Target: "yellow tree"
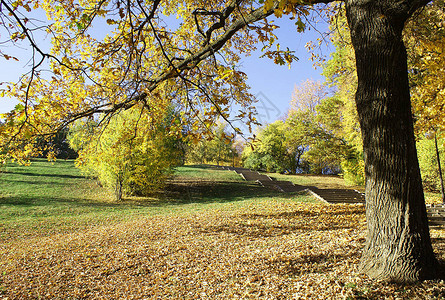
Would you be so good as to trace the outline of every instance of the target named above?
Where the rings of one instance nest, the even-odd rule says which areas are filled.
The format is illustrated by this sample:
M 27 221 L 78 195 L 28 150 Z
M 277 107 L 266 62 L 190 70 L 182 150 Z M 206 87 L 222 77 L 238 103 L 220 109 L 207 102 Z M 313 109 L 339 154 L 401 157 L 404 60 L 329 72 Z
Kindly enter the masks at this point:
M 335 49 L 330 58 L 323 66 L 323 74 L 327 80 L 327 84 L 336 87 L 335 96 L 341 103 L 338 107 L 338 113 L 341 119 L 342 136 L 352 148 L 350 153 L 347 157 L 343 158 L 341 163 L 345 179 L 356 184 L 364 184 L 364 176 L 363 145 L 359 121 L 354 97 L 357 86 L 357 76 L 354 51 L 344 9 L 341 9 L 331 20 L 331 41 Z
M 435 185 L 439 180 L 442 200 L 445 204 L 445 191 L 438 140 L 442 138 L 445 131 L 445 115 L 444 111 L 445 101 L 445 78 L 443 75 L 445 71 L 445 4 L 443 0 L 436 0 L 408 23 L 405 32 L 405 39 L 409 50 L 410 81 L 412 86 L 413 112 L 415 115 L 415 129 L 418 134 L 434 139 L 435 159 L 438 172 L 430 172 L 429 168 L 425 166 L 425 174 L 422 174 L 424 178 L 430 184 Z
M 149 108 L 155 107 L 159 99 L 168 99 L 188 109 L 184 115 L 185 119 L 195 119 L 194 128 L 201 124 L 205 129 L 217 115 L 229 119 L 229 108 L 235 102 L 245 109 L 238 114 L 237 118 L 247 117 L 248 126 L 255 121 L 250 108 L 252 103 L 245 81 L 245 75 L 237 67 L 240 52 L 249 53 L 257 41 L 266 45 L 265 54 L 280 64 L 293 61 L 294 57 L 290 52 L 272 48 L 274 25 L 265 19 L 271 15 L 292 14 L 300 28 L 305 17 L 316 3 L 329 3 L 333 0 L 238 0 L 224 1 L 112 0 L 80 1 L 42 0 L 14 1 L 0 0 L 3 19 L 11 34 L 11 40 L 27 39 L 36 53 L 31 70 L 18 85 L 7 90 L 8 94 L 23 100 L 23 107 L 6 116 L 8 125 L 1 127 L 2 146 L 13 156 L 21 157 L 33 151 L 31 140 L 33 136 L 49 134 L 77 119 L 99 113 L 105 118 L 111 117 L 121 110 L 141 104 Z M 406 22 L 419 8 L 426 5 L 430 0 L 343 0 L 356 58 L 358 84 L 355 99 L 362 133 L 365 162 L 368 236 L 362 258 L 361 271 L 375 278 L 400 281 L 412 281 L 432 277 L 437 273 L 437 263 L 432 249 L 415 144 L 410 99 L 406 50 L 401 36 Z M 33 37 L 31 17 L 25 12 L 39 7 L 43 8 L 51 20 L 46 32 L 53 37 L 51 53 L 43 52 Z M 99 37 L 90 30 L 99 24 L 107 26 L 109 34 Z M 49 59 L 53 77 L 45 78 L 41 72 L 42 63 Z M 167 16 L 179 19 L 177 26 L 168 26 Z
M 173 167 L 181 164 L 183 155 L 182 150 L 181 126 L 177 121 L 173 110 L 159 110 L 156 119 L 149 118 L 141 106 L 136 106 L 121 113 L 112 119 L 106 124 L 101 126 L 90 120 L 79 119 L 71 129 L 69 140 L 72 147 L 77 150 L 79 155 L 76 164 L 87 175 L 97 178 L 103 186 L 110 188 L 115 192 L 116 200 L 121 200 L 123 195 L 144 195 L 162 187 L 166 179 L 173 173 Z
M 436 0 L 409 22 L 405 32 L 405 39 L 410 51 L 409 52 L 410 79 L 412 88 L 413 111 L 416 117 L 415 127 L 417 132 L 422 133 L 433 131 L 445 131 L 445 76 L 443 76 L 445 69 L 445 4 L 443 0 Z
M 294 88 L 288 116 L 286 120 L 286 124 L 288 128 L 286 135 L 286 143 L 294 147 L 301 148 L 304 153 L 301 157 L 308 166 L 311 173 L 321 174 L 324 172 L 339 172 L 340 162 L 347 152 L 348 148 L 342 136 L 342 129 L 340 125 L 341 119 L 338 115 L 340 103 L 336 97 L 328 97 L 329 94 L 328 89 L 323 83 L 311 80 L 307 80 Z
M 300 111 L 304 111 L 315 114 L 316 112 L 316 107 L 321 103 L 323 99 L 327 97 L 327 90 L 325 86 L 321 82 L 308 79 L 299 85 L 295 85 L 290 104 L 290 110 L 289 112 L 290 116 L 293 112 Z

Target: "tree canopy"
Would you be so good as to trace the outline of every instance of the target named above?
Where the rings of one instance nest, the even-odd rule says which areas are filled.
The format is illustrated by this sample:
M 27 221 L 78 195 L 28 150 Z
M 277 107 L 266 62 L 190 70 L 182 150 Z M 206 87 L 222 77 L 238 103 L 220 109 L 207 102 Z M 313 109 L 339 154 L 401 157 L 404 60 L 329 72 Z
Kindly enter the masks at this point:
M 27 152 L 21 151 L 22 137 L 50 134 L 78 119 L 99 114 L 102 120 L 106 120 L 124 110 L 142 102 L 150 115 L 150 108 L 169 101 L 182 108 L 184 112 L 183 117 L 198 132 L 204 131 L 213 125 L 215 118 L 222 117 L 227 120 L 231 114 L 244 121 L 249 126 L 256 121 L 251 106 L 253 99 L 245 83 L 246 75 L 237 68 L 241 53 L 249 54 L 255 48 L 257 43 L 262 43 L 265 54 L 279 64 L 290 63 L 295 58 L 290 51 L 275 49 L 273 29 L 277 26 L 267 21 L 265 17 L 279 11 L 301 15 L 310 13 L 305 7 L 298 7 L 284 1 L 277 3 L 268 1 L 264 4 L 248 1 L 110 1 L 85 1 L 77 3 L 62 1 L 2 1 L 4 18 L 3 25 L 10 35 L 9 43 L 14 44 L 24 40 L 31 44 L 34 54 L 30 72 L 21 78 L 19 83 L 8 86 L 4 92 L 7 96 L 17 98 L 22 103 L 6 116 L 8 125 L 3 128 L 2 145 L 8 147 L 17 158 L 24 157 L 33 151 L 29 142 Z M 51 41 L 51 49 L 48 53 L 44 52 L 34 36 L 39 29 L 45 30 Z M 33 11 L 37 9 L 43 9 L 48 19 L 43 25 L 33 22 Z M 230 110 L 236 105 L 240 108 L 238 114 Z M 5 58 L 11 58 L 12 54 L 2 53 Z M 44 71 L 49 66 L 50 76 Z

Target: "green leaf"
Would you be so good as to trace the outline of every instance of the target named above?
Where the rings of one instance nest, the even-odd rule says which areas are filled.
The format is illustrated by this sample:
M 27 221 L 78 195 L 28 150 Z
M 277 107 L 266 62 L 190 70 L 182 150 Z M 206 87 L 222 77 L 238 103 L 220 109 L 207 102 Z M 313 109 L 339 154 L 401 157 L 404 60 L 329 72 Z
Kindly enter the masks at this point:
M 300 33 L 305 31 L 306 26 L 307 25 L 303 23 L 300 17 L 299 17 L 296 23 L 294 24 L 297 25 L 297 31 Z

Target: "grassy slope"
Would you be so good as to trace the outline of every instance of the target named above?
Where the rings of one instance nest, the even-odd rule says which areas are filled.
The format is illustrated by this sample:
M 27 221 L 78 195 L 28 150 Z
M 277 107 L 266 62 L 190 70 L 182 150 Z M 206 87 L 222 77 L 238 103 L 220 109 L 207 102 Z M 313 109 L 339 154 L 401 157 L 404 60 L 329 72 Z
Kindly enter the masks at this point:
M 353 186 L 347 185 L 345 181 L 341 177 L 337 176 L 329 176 L 325 175 L 321 176 L 313 175 L 286 175 L 275 173 L 267 173 L 270 177 L 276 180 L 290 181 L 295 184 L 307 186 L 315 186 L 321 188 L 355 188 L 360 189 L 363 187 Z
M 348 185 L 341 177 L 337 176 L 328 176 L 306 175 L 286 175 L 275 173 L 265 173 L 275 180 L 286 181 L 290 181 L 298 185 L 310 186 L 314 186 L 319 188 L 334 189 L 339 188 L 354 189 L 363 192 L 365 190 L 364 186 Z M 435 203 L 442 203 L 442 201 L 440 193 L 432 192 L 425 192 L 425 197 L 426 203 L 432 204 Z
M 1 238 L 5 239 L 44 235 L 74 230 L 106 223 L 111 221 L 117 216 L 135 212 L 135 208 L 124 205 L 119 205 L 109 202 L 110 196 L 94 182 L 83 177 L 78 170 L 74 168 L 73 161 L 58 161 L 54 165 L 44 160 L 34 160 L 31 167 L 19 166 L 14 164 L 8 165 L 6 172 L 0 175 L 0 218 Z
M 167 185 L 165 193 L 146 198 L 132 198 L 120 203 L 113 203 L 100 187 L 79 175 L 70 162 L 58 162 L 53 166 L 39 159 L 30 169 L 10 165 L 8 172 L 0 176 L 0 224 L 3 234 L 0 240 L 0 298 L 21 299 L 224 299 L 237 298 L 266 299 L 379 299 L 438 298 L 445 297 L 445 282 L 432 281 L 408 286 L 377 283 L 354 273 L 364 241 L 364 211 L 362 205 L 330 205 L 314 203 L 310 197 L 303 195 L 283 195 L 240 180 L 234 173 L 191 166 L 179 168 L 175 179 Z M 443 230 L 434 230 L 432 234 L 436 251 L 441 259 L 445 259 L 445 235 Z
M 156 194 L 146 198 L 134 197 L 118 203 L 113 200 L 113 196 L 104 189 L 100 187 L 92 180 L 83 177 L 72 161 L 58 161 L 52 164 L 44 160 L 34 160 L 30 167 L 9 164 L 5 173 L 0 174 L 0 239 L 4 240 L 43 236 L 59 233 L 64 233 L 129 220 L 147 215 L 187 213 L 229 203 L 232 207 L 247 205 L 246 203 L 266 199 L 274 199 L 278 201 L 285 201 L 294 197 L 290 195 L 283 195 L 273 191 L 266 191 L 257 185 L 244 183 L 239 176 L 234 173 L 205 167 L 192 166 L 178 167 L 175 179 L 167 185 L 165 192 Z M 297 197 L 302 201 L 311 201 L 310 197 L 302 195 Z

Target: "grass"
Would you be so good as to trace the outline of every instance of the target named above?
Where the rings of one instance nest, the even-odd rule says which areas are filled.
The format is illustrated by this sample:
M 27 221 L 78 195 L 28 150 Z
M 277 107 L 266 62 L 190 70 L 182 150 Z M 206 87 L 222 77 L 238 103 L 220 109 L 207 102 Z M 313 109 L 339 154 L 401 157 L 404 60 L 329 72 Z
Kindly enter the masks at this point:
M 356 185 L 348 184 L 344 179 L 339 176 L 329 175 L 287 175 L 276 173 L 263 173 L 268 175 L 275 180 L 286 181 L 290 181 L 297 185 L 310 186 L 314 186 L 318 188 L 334 189 L 338 188 L 345 189 L 354 189 L 363 192 L 365 191 L 365 187 Z M 436 192 L 425 191 L 425 200 L 427 204 L 442 203 L 441 194 Z
M 58 161 L 53 165 L 43 160 L 35 160 L 30 168 L 11 164 L 0 177 L 0 299 L 234 299 L 340 299 L 440 299 L 445 297 L 445 281 L 429 281 L 413 285 L 400 285 L 377 282 L 356 273 L 356 269 L 365 238 L 365 217 L 363 205 L 329 205 L 317 202 L 309 196 L 301 194 L 283 194 L 243 181 L 234 173 L 203 166 L 186 166 L 178 168 L 176 174 L 167 184 L 164 191 L 144 198 L 128 198 L 121 202 L 114 202 L 112 196 L 93 181 L 82 177 L 71 161 Z M 445 260 L 445 237 L 443 229 L 431 231 L 438 259 Z M 327 184 L 327 180 L 318 183 L 315 179 L 308 184 Z M 297 175 L 293 180 L 304 180 Z M 343 184 L 335 181 L 329 184 Z
M 110 196 L 93 181 L 84 178 L 74 166 L 73 161 L 58 161 L 52 164 L 44 160 L 34 160 L 30 167 L 9 164 L 5 172 L 0 175 L 0 227 L 2 239 L 20 238 L 65 232 L 69 230 L 74 230 L 105 223 L 115 218 L 117 210 L 120 214 L 131 213 L 130 207 L 117 205 L 109 202 Z
M 364 190 L 364 187 L 360 186 L 353 185 L 347 184 L 345 180 L 339 176 L 331 175 L 306 175 L 308 174 L 287 175 L 276 173 L 265 173 L 275 180 L 286 181 L 290 181 L 297 185 L 310 186 L 315 186 L 319 188 L 340 188 L 353 189 Z
M 94 180 L 83 177 L 79 170 L 75 168 L 72 160 L 52 162 L 36 158 L 29 167 L 10 164 L 0 176 L 0 240 L 20 239 L 45 236 L 76 231 L 126 221 L 148 215 L 179 214 L 220 207 L 226 204 L 228 209 L 240 207 L 249 203 L 268 200 L 281 201 L 313 201 L 311 197 L 304 195 L 285 195 L 272 191 L 266 191 L 257 185 L 247 183 L 234 173 L 203 166 L 186 166 L 177 168 L 175 177 L 167 185 L 165 191 L 154 194 L 150 197 L 130 197 L 121 202 L 115 202 L 111 193 L 97 184 Z
M 237 182 L 241 182 L 242 180 L 239 175 L 234 172 L 229 172 L 206 165 L 189 165 L 185 166 L 179 167 L 176 170 L 177 176 L 185 178 L 194 179 L 206 180 L 211 181 L 222 181 Z

